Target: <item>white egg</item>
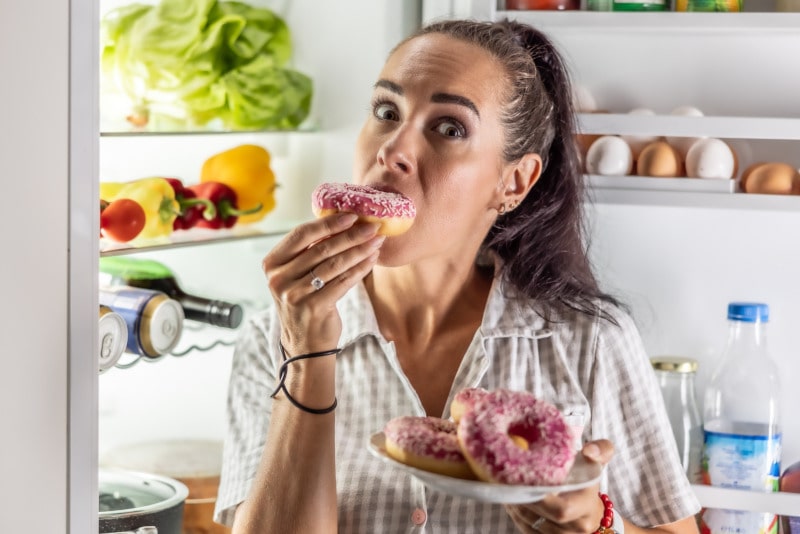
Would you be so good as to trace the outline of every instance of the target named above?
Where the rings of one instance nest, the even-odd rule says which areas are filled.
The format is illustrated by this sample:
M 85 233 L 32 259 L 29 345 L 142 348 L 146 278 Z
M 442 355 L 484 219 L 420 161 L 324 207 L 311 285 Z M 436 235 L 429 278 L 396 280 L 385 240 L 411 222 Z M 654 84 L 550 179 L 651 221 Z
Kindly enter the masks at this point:
M 712 138 L 699 139 L 692 145 L 688 152 L 686 160 L 686 169 L 688 177 L 696 178 L 729 179 L 733 177 L 736 162 L 734 154 L 729 145 L 720 139 Z
M 655 142 L 661 139 L 660 136 L 637 136 L 621 135 L 620 137 L 627 142 L 631 149 L 634 160 L 638 160 L 639 155 L 644 147 L 651 143 Z M 627 113 L 630 115 L 653 116 L 656 114 L 653 110 L 646 108 L 634 108 Z
M 589 174 L 593 174 L 611 176 L 628 175 L 632 170 L 633 158 L 632 152 L 628 144 L 621 137 L 617 136 L 606 135 L 601 137 L 594 141 L 587 151 L 586 160 L 586 169 Z
M 671 146 L 677 150 L 685 160 L 692 145 L 699 139 L 705 139 L 705 137 L 679 137 L 667 136 L 665 139 Z M 696 117 L 702 117 L 704 116 L 703 112 L 694 106 L 685 105 L 674 108 L 669 114 L 675 116 Z
M 593 96 L 586 87 L 578 84 L 573 84 L 572 95 L 573 105 L 576 112 L 584 112 L 588 113 L 597 111 L 597 105 Z

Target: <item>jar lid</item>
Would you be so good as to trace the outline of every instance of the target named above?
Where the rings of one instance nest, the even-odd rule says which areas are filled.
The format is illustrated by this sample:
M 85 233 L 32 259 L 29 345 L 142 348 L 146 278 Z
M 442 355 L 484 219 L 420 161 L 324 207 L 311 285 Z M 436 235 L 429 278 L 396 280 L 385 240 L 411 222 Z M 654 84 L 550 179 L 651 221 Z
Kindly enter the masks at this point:
M 677 356 L 657 356 L 650 359 L 652 365 L 655 370 L 682 373 L 693 373 L 697 371 L 698 366 L 698 362 L 692 358 Z

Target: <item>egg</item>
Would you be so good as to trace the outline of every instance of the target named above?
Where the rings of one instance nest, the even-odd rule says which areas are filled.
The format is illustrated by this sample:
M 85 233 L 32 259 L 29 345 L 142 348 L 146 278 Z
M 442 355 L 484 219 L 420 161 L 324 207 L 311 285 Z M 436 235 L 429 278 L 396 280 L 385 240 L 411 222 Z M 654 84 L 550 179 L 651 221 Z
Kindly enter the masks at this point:
M 583 134 L 577 133 L 575 137 L 577 143 L 581 161 L 585 161 L 587 152 L 589 148 L 601 135 L 595 134 Z
M 736 158 L 732 150 L 727 143 L 719 139 L 713 138 L 707 138 L 696 141 L 689 150 L 686 159 L 686 175 L 693 178 L 724 179 L 732 179 L 736 168 Z
M 600 137 L 592 143 L 587 152 L 585 163 L 586 171 L 590 174 L 594 174 L 611 176 L 628 175 L 631 171 L 633 163 L 633 157 L 632 152 L 628 144 L 619 136 L 606 135 Z
M 628 143 L 632 151 L 634 160 L 638 160 L 639 155 L 643 148 L 649 144 L 661 139 L 660 136 L 639 136 L 621 135 L 620 137 Z M 655 112 L 653 110 L 645 108 L 635 108 L 627 113 L 631 115 L 648 116 L 654 116 Z
M 645 146 L 640 155 L 636 165 L 637 173 L 640 176 L 665 177 L 679 177 L 683 175 L 683 161 L 677 150 L 664 141 L 656 141 Z
M 753 164 L 744 171 L 740 184 L 740 188 L 747 193 L 768 194 L 794 194 L 800 186 L 800 179 L 797 169 L 786 163 L 776 162 Z
M 688 152 L 691 147 L 697 140 L 706 138 L 704 137 L 683 137 L 667 136 L 666 141 L 674 148 L 678 150 L 684 160 L 687 158 Z M 703 117 L 704 115 L 702 111 L 695 107 L 687 105 L 677 107 L 670 111 L 670 115 L 676 116 L 695 117 Z
M 579 84 L 574 84 L 572 90 L 572 100 L 575 111 L 579 112 L 590 113 L 597 111 L 598 107 L 594 98 L 590 91 L 586 87 Z

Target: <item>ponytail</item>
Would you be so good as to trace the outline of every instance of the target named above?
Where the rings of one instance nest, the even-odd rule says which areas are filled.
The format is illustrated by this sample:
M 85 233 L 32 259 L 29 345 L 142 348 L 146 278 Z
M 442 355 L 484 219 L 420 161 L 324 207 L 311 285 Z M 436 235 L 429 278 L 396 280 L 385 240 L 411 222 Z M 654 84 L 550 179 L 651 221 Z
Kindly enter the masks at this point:
M 517 208 L 500 216 L 485 238 L 484 247 L 496 252 L 503 260 L 503 276 L 523 294 L 547 306 L 561 305 L 596 315 L 598 299 L 618 304 L 614 298 L 600 290 L 588 259 L 583 204 L 585 189 L 575 134 L 576 130 L 570 79 L 563 59 L 552 43 L 543 33 L 529 25 L 513 21 L 483 22 L 461 20 L 440 22 L 424 27 L 419 33 L 442 33 L 480 46 L 499 60 L 507 72 L 510 86 L 502 117 L 506 142 L 504 156 L 507 162 L 517 161 L 529 152 L 539 154 L 542 159 L 542 175 Z

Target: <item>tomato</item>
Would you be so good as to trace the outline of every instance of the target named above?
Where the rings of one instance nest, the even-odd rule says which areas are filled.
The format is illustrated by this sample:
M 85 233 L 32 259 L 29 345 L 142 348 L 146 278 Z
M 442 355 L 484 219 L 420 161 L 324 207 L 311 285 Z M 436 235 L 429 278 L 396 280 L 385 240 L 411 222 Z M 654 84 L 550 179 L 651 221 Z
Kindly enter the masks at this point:
M 101 211 L 100 218 L 100 224 L 101 234 L 105 237 L 112 240 L 120 242 L 126 242 L 132 240 L 141 232 L 145 225 L 146 215 L 144 209 L 136 201 L 125 198 L 120 198 L 111 202 Z

